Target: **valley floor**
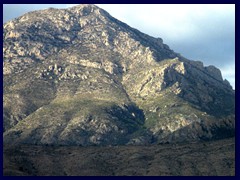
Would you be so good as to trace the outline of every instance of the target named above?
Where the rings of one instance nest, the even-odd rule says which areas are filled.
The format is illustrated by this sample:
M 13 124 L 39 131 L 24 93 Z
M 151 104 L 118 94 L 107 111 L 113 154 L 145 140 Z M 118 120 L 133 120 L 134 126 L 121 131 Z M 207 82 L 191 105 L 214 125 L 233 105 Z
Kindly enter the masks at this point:
M 214 175 L 224 176 L 226 175 L 235 176 L 235 138 L 221 140 L 197 143 L 181 144 L 171 144 L 144 146 L 125 146 L 103 147 L 80 147 L 72 146 L 68 147 L 60 146 L 56 147 L 48 146 L 29 146 L 25 145 L 17 146 L 4 146 L 3 173 L 6 176 L 17 176 L 21 175 L 40 176 L 121 176 L 186 176 L 190 175 L 199 176 L 210 176 Z

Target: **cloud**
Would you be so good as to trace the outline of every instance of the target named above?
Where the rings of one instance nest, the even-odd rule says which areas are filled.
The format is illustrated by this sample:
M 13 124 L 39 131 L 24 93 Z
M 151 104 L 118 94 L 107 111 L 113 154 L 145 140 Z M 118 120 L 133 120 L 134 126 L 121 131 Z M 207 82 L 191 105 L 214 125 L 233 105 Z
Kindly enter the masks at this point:
M 222 74 L 223 78 L 228 80 L 229 81 L 233 88 L 234 90 L 235 88 L 235 63 L 231 63 L 231 64 L 226 65 L 221 68 L 220 67 Z
M 118 5 L 100 4 L 99 6 L 108 11 L 112 15 L 116 17 L 125 22 L 129 22 L 132 26 L 140 28 L 146 30 L 155 36 L 160 35 L 168 37 L 168 39 L 178 40 L 179 39 L 185 39 L 186 37 L 193 36 L 197 34 L 202 34 L 202 30 L 205 29 L 208 31 L 216 30 L 212 25 L 220 25 L 224 21 L 232 21 L 227 23 L 231 24 L 234 23 L 234 18 L 228 18 L 234 16 L 234 5 L 199 5 L 191 4 L 193 5 L 177 4 L 162 4 L 154 5 L 152 4 L 148 5 L 144 4 L 134 5 L 129 4 L 127 5 Z

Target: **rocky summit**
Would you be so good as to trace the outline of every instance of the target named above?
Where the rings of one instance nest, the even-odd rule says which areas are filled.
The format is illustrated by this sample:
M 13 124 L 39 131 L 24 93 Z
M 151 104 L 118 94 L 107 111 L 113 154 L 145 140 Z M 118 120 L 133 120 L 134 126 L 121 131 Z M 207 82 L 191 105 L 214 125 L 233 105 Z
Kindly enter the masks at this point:
M 59 145 L 77 145 L 81 146 L 104 145 L 142 145 L 181 142 L 193 142 L 205 140 L 212 140 L 233 137 L 235 133 L 235 92 L 227 80 L 223 80 L 220 70 L 213 66 L 204 67 L 202 62 L 189 60 L 176 53 L 165 44 L 161 38 L 155 38 L 141 32 L 114 18 L 105 11 L 94 5 L 80 5 L 67 9 L 49 9 L 30 12 L 4 24 L 3 35 L 3 89 L 4 144 Z

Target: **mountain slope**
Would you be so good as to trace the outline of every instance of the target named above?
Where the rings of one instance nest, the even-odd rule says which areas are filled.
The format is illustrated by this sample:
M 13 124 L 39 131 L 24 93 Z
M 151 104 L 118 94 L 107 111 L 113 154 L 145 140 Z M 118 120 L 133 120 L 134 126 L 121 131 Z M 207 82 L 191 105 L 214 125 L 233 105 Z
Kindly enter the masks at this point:
M 216 134 L 217 130 L 213 128 L 208 128 L 201 134 L 189 125 L 200 123 L 199 130 L 204 128 L 208 121 L 214 122 L 216 128 L 223 120 L 223 129 L 229 129 L 234 133 L 235 93 L 227 81 L 223 81 L 220 70 L 212 66 L 204 67 L 202 63 L 188 60 L 173 51 L 159 38 L 153 38 L 134 29 L 112 17 L 105 11 L 93 5 L 80 5 L 67 9 L 51 9 L 31 12 L 4 24 L 4 122 L 4 143 L 11 143 L 81 145 L 132 144 L 143 144 L 155 142 L 165 142 L 171 140 L 172 133 L 186 127 L 186 132 L 191 134 L 191 138 L 185 134 L 176 136 L 175 141 L 198 140 L 206 136 L 210 139 Z
M 235 138 L 230 138 L 221 140 L 198 143 L 166 144 L 164 145 L 138 146 L 125 146 L 103 147 L 88 147 L 64 146 L 58 147 L 52 146 L 48 147 L 42 146 L 29 146 L 23 145 L 15 147 L 4 147 L 3 174 L 7 176 L 79 176 L 233 176 L 236 174 L 235 167 Z

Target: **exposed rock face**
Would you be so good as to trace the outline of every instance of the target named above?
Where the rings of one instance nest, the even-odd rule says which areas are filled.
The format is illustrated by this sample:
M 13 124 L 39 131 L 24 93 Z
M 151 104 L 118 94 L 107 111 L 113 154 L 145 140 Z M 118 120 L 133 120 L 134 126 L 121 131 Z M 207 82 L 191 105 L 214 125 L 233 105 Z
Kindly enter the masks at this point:
M 173 51 L 159 38 L 154 38 L 142 33 L 115 19 L 103 10 L 93 5 L 80 5 L 67 9 L 51 9 L 31 12 L 4 24 L 4 60 L 3 64 L 4 82 L 4 143 L 11 143 L 81 145 L 132 144 L 145 144 L 157 141 L 161 142 L 170 141 L 196 140 L 203 139 L 207 135 L 208 139 L 217 138 L 218 129 L 234 131 L 235 93 L 227 81 L 223 81 L 220 70 L 212 66 L 206 67 L 200 62 L 188 60 Z M 216 128 L 205 128 L 208 121 Z M 200 124 L 198 129 L 193 127 L 196 123 Z M 182 133 L 177 133 L 182 129 L 187 129 Z M 207 132 L 201 134 L 204 128 Z M 222 124 L 220 129 L 217 124 Z

